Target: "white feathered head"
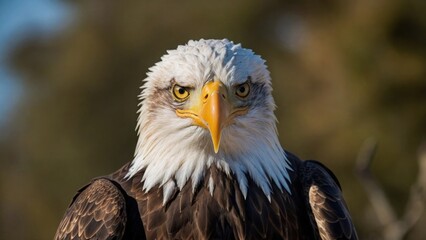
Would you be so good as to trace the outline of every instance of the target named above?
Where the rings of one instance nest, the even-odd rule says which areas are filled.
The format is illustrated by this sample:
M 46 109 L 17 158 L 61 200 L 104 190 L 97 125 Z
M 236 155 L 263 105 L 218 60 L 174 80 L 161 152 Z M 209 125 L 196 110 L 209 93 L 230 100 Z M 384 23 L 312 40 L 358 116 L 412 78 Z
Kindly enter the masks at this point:
M 127 177 L 131 177 L 144 168 L 144 189 L 148 191 L 155 186 L 164 187 L 164 197 L 167 201 L 168 190 L 177 187 L 181 189 L 190 180 L 194 189 L 205 176 L 206 170 L 213 165 L 229 175 L 234 174 L 238 179 L 241 191 L 245 197 L 247 193 L 247 178 L 252 178 L 262 189 L 268 197 L 271 193 L 271 180 L 281 189 L 288 189 L 288 170 L 291 169 L 278 140 L 276 128 L 276 119 L 274 113 L 275 106 L 271 92 L 271 79 L 264 60 L 250 50 L 227 40 L 202 40 L 190 41 L 174 50 L 168 51 L 155 66 L 149 69 L 141 95 L 141 107 L 139 111 L 138 128 L 139 138 L 132 166 Z

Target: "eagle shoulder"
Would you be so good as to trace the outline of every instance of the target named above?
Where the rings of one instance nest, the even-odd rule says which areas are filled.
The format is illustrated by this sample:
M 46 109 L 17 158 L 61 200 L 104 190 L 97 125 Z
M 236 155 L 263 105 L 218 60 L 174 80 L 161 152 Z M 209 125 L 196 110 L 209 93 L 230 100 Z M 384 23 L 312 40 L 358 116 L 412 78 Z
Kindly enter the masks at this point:
M 62 220 L 58 228 L 54 240 L 64 239 L 119 239 L 123 236 L 127 219 L 126 212 L 126 202 L 121 190 L 117 185 L 110 180 L 105 178 L 100 178 L 92 181 L 92 182 L 80 189 L 73 199 Z
M 317 227 L 320 236 L 322 240 L 331 239 L 358 239 L 357 234 L 350 215 L 347 206 L 343 197 L 340 185 L 336 177 L 327 167 L 316 161 L 308 160 L 310 161 L 305 161 L 302 167 L 303 179 L 303 186 L 305 195 L 308 199 L 308 204 L 312 212 L 311 217 L 311 224 Z

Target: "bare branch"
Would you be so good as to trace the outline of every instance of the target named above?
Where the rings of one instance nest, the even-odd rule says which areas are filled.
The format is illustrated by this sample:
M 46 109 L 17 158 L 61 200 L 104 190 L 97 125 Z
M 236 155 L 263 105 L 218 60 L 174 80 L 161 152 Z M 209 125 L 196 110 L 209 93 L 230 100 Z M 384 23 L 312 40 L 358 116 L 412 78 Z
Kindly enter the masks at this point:
M 424 203 L 426 187 L 426 144 L 420 145 L 418 158 L 419 162 L 419 172 L 417 181 L 411 188 L 410 195 L 403 215 L 400 220 L 396 216 L 395 211 L 391 205 L 385 193 L 372 174 L 370 168 L 372 162 L 377 148 L 377 142 L 372 139 L 367 139 L 364 143 L 358 155 L 357 162 L 356 171 L 359 181 L 361 182 L 365 189 L 382 227 L 382 232 L 384 239 L 393 240 L 400 240 L 414 227 L 424 212 Z

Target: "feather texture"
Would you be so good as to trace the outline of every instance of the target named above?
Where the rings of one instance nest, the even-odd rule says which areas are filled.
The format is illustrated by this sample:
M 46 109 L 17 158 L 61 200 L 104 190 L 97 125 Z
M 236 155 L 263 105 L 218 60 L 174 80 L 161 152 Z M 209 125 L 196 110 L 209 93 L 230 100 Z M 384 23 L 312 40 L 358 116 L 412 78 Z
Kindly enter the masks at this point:
M 214 166 L 210 167 L 194 192 L 190 182 L 181 189 L 174 185 L 171 198 L 164 205 L 162 188 L 158 185 L 147 191 L 142 191 L 144 171 L 140 172 L 127 181 L 125 177 L 131 164 L 126 165 L 112 175 L 97 179 L 79 191 L 59 226 L 55 239 L 225 239 L 357 239 L 357 235 L 337 182 L 331 172 L 323 166 L 313 161 L 301 161 L 289 153 L 289 160 L 295 168 L 289 175 L 292 182 L 290 186 L 292 194 L 281 190 L 273 182 L 271 196 L 269 200 L 261 188 L 248 176 L 248 197 L 244 197 L 235 175 L 228 175 Z M 215 187 L 212 192 L 209 186 L 214 181 Z

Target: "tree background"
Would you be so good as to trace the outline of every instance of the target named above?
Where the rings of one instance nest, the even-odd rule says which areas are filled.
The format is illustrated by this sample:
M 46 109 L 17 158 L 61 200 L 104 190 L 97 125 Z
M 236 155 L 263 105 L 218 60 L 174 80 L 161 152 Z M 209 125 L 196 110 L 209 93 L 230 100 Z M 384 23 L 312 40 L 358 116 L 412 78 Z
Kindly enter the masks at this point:
M 373 137 L 378 143 L 378 150 L 371 169 L 380 182 L 398 214 L 402 214 L 412 184 L 418 173 L 417 151 L 426 134 L 426 13 L 426 2 L 421 0 L 367 0 L 351 1 L 329 0 L 320 2 L 311 0 L 293 1 L 185 1 L 135 1 L 90 0 L 86 1 L 65 1 L 72 10 L 72 21 L 54 35 L 43 36 L 33 29 L 17 40 L 7 59 L 19 75 L 23 84 L 23 95 L 6 127 L 0 129 L 3 133 L 0 139 L 0 239 L 51 239 L 65 210 L 76 190 L 96 176 L 109 174 L 132 159 L 137 138 L 135 130 L 139 89 L 147 71 L 167 50 L 186 43 L 189 39 L 212 38 L 227 38 L 252 49 L 266 60 L 272 75 L 280 138 L 283 147 L 304 159 L 317 159 L 331 168 L 339 179 L 361 239 L 381 239 L 381 228 L 363 188 L 353 173 L 357 155 L 364 141 Z M 424 215 L 420 221 L 408 235 L 406 239 L 419 239 L 426 234 Z

